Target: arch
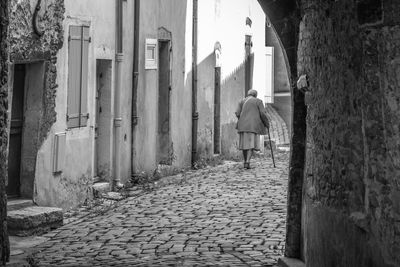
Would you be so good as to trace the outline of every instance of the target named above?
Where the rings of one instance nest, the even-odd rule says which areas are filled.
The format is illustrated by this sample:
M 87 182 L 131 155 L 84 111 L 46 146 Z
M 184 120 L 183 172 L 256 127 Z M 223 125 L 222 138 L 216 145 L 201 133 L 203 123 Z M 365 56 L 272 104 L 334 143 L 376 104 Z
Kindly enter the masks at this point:
M 172 33 L 165 28 L 164 27 L 160 27 L 158 30 L 158 40 L 160 40 L 171 41 L 172 39 Z
M 258 0 L 275 32 L 281 45 L 287 66 L 291 95 L 292 117 L 292 129 L 290 145 L 291 149 L 289 172 L 286 233 L 285 256 L 304 260 L 301 243 L 302 237 L 302 226 L 301 222 L 303 181 L 304 179 L 306 132 L 306 108 L 304 94 L 295 88 L 295 82 L 297 79 L 297 48 L 299 36 L 300 14 L 300 10 L 296 0 L 283 0 L 279 1 L 269 0 Z

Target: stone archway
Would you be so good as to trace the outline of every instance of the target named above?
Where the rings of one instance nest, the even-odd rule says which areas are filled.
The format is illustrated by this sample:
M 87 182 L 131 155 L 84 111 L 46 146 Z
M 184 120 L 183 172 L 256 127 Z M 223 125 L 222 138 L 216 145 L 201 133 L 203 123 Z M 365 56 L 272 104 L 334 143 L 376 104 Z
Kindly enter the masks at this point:
M 300 10 L 295 0 L 276 1 L 268 0 L 259 0 L 259 2 L 275 30 L 284 52 L 291 87 L 292 105 L 292 124 L 291 151 L 289 173 L 288 198 L 286 245 L 285 250 L 285 256 L 295 258 L 302 259 L 301 246 L 301 218 L 302 200 L 303 178 L 305 154 L 306 130 L 306 109 L 303 93 L 295 89 L 295 83 L 297 79 L 297 49 L 299 28 L 300 16 Z
M 290 162 L 286 248 L 285 256 L 301 259 L 309 266 L 400 266 L 400 185 L 399 181 L 400 165 L 400 93 L 399 89 L 400 51 L 400 16 L 396 11 L 400 9 L 400 3 L 396 1 L 368 0 L 348 1 L 344 0 L 330 1 L 306 0 L 259 0 L 281 39 L 286 51 L 292 84 L 301 73 L 310 77 L 309 91 L 304 94 L 292 86 L 293 100 L 293 119 L 292 152 Z

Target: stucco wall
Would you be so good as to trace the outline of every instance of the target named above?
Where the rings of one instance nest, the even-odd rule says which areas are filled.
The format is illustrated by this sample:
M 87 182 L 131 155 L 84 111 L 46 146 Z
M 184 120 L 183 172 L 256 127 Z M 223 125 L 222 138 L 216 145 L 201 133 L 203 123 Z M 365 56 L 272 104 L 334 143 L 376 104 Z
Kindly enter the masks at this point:
M 62 24 L 64 31 L 60 38 L 68 44 L 69 25 L 85 25 L 90 27 L 91 42 L 89 43 L 88 62 L 88 76 L 87 103 L 89 119 L 86 127 L 68 129 L 66 117 L 67 113 L 68 87 L 68 45 L 63 46 L 57 55 L 57 67 L 58 75 L 57 79 L 59 87 L 57 94 L 56 103 L 57 120 L 51 129 L 49 136 L 45 141 L 39 151 L 37 158 L 35 188 L 36 193 L 35 200 L 39 205 L 52 205 L 67 208 L 75 206 L 90 196 L 90 187 L 92 183 L 93 173 L 94 140 L 95 106 L 96 80 L 96 58 L 114 59 L 114 28 L 109 25 L 115 25 L 115 2 L 103 0 L 99 5 L 99 1 L 82 1 L 78 2 L 65 0 L 65 18 Z M 66 139 L 65 162 L 61 173 L 52 174 L 54 137 L 56 133 L 66 132 Z
M 198 29 L 198 102 L 199 115 L 198 148 L 200 157 L 209 157 L 213 155 L 214 107 L 214 73 L 215 63 L 214 48 L 216 41 L 221 44 L 221 123 L 221 152 L 226 155 L 233 155 L 237 153 L 236 145 L 238 137 L 234 128 L 236 121 L 235 111 L 237 104 L 244 96 L 244 82 L 245 36 L 248 31 L 246 27 L 246 16 L 252 20 L 251 32 L 253 45 L 252 50 L 255 60 L 255 66 L 253 76 L 253 86 L 258 92 L 259 99 L 264 99 L 265 93 L 265 76 L 266 70 L 265 47 L 265 15 L 257 1 L 250 0 L 246 1 L 236 0 L 199 0 Z
M 34 193 L 33 199 L 40 205 L 59 206 L 65 208 L 69 208 L 81 203 L 90 196 L 90 188 L 94 174 L 95 146 L 94 134 L 96 111 L 95 107 L 96 85 L 96 59 L 106 59 L 112 61 L 111 102 L 111 116 L 114 114 L 115 30 L 115 1 L 99 0 L 80 1 L 63 0 L 43 1 L 40 13 L 38 26 L 44 29 L 44 34 L 40 39 L 32 33 L 31 19 L 35 1 L 13 1 L 10 9 L 13 16 L 12 26 L 10 30 L 10 41 L 13 46 L 11 57 L 13 61 L 25 63 L 34 60 L 44 60 L 49 61 L 48 70 L 43 99 L 44 103 L 44 109 L 41 120 L 41 129 L 36 162 Z M 68 80 L 68 45 L 61 46 L 68 41 L 69 25 L 85 25 L 90 27 L 90 37 L 88 61 L 88 78 L 87 103 L 89 119 L 86 127 L 69 129 L 66 124 Z M 121 131 L 120 143 L 121 161 L 120 165 L 122 182 L 126 182 L 130 178 L 131 154 L 130 142 L 131 138 L 131 109 L 133 46 L 133 1 L 123 1 L 124 31 L 124 59 L 122 67 L 121 113 L 123 117 Z M 65 160 L 62 173 L 54 174 L 52 168 L 54 153 L 53 148 L 55 134 L 66 132 L 66 143 Z M 113 135 L 113 124 L 111 118 L 109 122 L 110 132 L 109 162 L 112 167 Z
M 285 122 L 289 132 L 289 137 L 291 134 L 292 120 L 292 116 L 290 88 L 289 76 L 290 74 L 287 67 L 288 63 L 285 53 L 284 48 L 275 30 L 273 25 L 271 23 L 271 27 L 266 27 L 266 46 L 270 46 L 274 47 L 274 102 L 272 105 Z
M 156 158 L 157 149 L 158 105 L 158 70 L 145 70 L 145 42 L 146 38 L 158 39 L 158 28 L 163 27 L 171 33 L 172 37 L 172 81 L 170 109 L 170 114 L 172 150 L 172 166 L 179 167 L 189 166 L 191 158 L 191 65 L 191 18 L 191 10 L 192 6 L 191 1 L 172 0 L 174 1 L 151 0 L 149 1 L 141 1 L 140 17 L 139 66 L 138 105 L 138 124 L 136 127 L 136 144 L 134 144 L 136 152 L 136 156 L 133 160 L 136 167 L 136 172 L 145 171 L 149 172 L 154 171 L 158 164 Z
M 399 85 L 400 53 L 398 49 L 400 45 L 400 17 L 398 12 L 391 12 L 400 9 L 400 3 L 396 1 L 345 1 L 325 2 L 310 0 L 303 0 L 302 5 L 304 13 L 300 27 L 298 72 L 309 74 L 311 92 L 306 94 L 306 101 L 308 108 L 306 161 L 303 212 L 304 240 L 304 255 L 307 266 L 400 266 L 400 189 L 399 185 L 400 155 L 400 98 Z
M 122 63 L 122 77 L 121 100 L 122 125 L 120 141 L 121 163 L 121 181 L 124 183 L 131 178 L 131 167 L 132 137 L 131 116 L 132 112 L 133 68 L 133 53 L 134 45 L 133 47 L 134 29 L 134 1 L 122 1 L 123 7 L 123 19 L 124 17 L 123 25 L 123 48 L 124 60 Z
M 64 42 L 62 25 L 64 17 L 64 1 L 55 0 L 46 2 L 46 6 L 40 10 L 38 18 L 38 25 L 44 32 L 43 36 L 39 37 L 34 34 L 32 28 L 32 17 L 36 2 L 28 1 L 11 1 L 10 10 L 11 17 L 9 30 L 10 52 L 11 63 L 28 63 L 34 61 L 48 62 L 45 71 L 45 79 L 40 104 L 44 106 L 41 114 L 39 129 L 36 133 L 31 133 L 39 137 L 35 147 L 33 147 L 33 154 L 36 154 L 46 142 L 46 138 L 51 138 L 51 129 L 56 120 L 56 94 L 58 89 L 57 72 L 57 54 Z M 29 188 L 30 198 L 33 190 L 34 192 L 33 198 L 37 197 L 35 189 L 39 189 L 35 184 L 34 188 Z M 10 83 L 10 92 L 12 92 L 12 83 Z M 42 185 L 47 186 L 48 180 Z M 13 74 L 9 76 L 12 81 Z M 35 163 L 38 164 L 37 158 Z M 40 204 L 40 199 L 37 200 Z

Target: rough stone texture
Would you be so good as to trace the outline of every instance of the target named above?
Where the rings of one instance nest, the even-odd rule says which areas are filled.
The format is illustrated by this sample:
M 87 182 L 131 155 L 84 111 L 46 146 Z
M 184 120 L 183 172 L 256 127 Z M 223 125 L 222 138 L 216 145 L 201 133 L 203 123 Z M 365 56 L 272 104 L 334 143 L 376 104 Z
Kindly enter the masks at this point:
M 7 224 L 6 220 L 7 216 L 7 207 L 6 184 L 8 174 L 7 167 L 8 154 L 7 149 L 8 142 L 7 123 L 8 97 L 8 44 L 7 40 L 9 12 L 8 11 L 8 1 L 1 1 L 0 4 L 0 265 L 3 266 L 8 259 L 10 254 L 9 247 L 9 243 L 7 231 Z
M 291 85 L 292 105 L 292 120 L 291 149 L 288 193 L 288 204 L 286 246 L 285 256 L 295 258 L 301 258 L 301 219 L 303 180 L 305 153 L 306 127 L 306 114 L 307 112 L 303 93 L 295 89 Z M 288 70 L 290 84 L 294 84 L 297 79 L 297 51 L 300 15 L 296 0 L 277 1 L 273 0 L 259 0 L 260 3 L 271 22 L 282 44 Z
M 56 120 L 55 103 L 57 85 L 56 80 L 57 71 L 56 70 L 57 53 L 63 44 L 63 30 L 62 25 L 64 18 L 64 0 L 53 0 L 42 2 L 42 7 L 38 17 L 38 25 L 44 32 L 43 36 L 39 37 L 33 32 L 32 23 L 32 15 L 35 7 L 33 1 L 10 1 L 10 27 L 9 31 L 10 57 L 12 63 L 25 63 L 40 60 L 49 62 L 45 77 L 45 81 L 46 87 L 43 91 L 43 104 L 44 108 L 42 116 L 41 123 L 38 148 L 47 136 L 51 127 Z
M 62 209 L 58 208 L 32 206 L 21 209 L 10 211 L 7 218 L 9 225 L 8 231 L 11 235 L 24 236 L 35 234 L 41 234 L 52 229 L 59 227 L 63 224 L 63 214 Z
M 400 185 L 398 179 L 400 172 L 400 78 L 400 16 L 398 12 L 400 5 L 399 1 L 332 1 L 302 0 L 302 20 L 300 28 L 298 56 L 298 74 L 307 73 L 310 79 L 310 92 L 305 96 L 308 108 L 307 121 L 307 139 L 303 210 L 304 244 L 303 256 L 308 266 L 400 266 Z M 360 5 L 371 4 L 383 7 L 383 10 L 366 10 L 360 11 Z
M 73 222 L 45 235 L 49 240 L 35 248 L 34 259 L 38 266 L 275 266 L 283 251 L 284 241 L 286 202 L 286 191 L 288 168 L 288 153 L 277 153 L 276 158 L 277 168 L 272 168 L 272 159 L 268 156 L 252 162 L 253 170 L 244 170 L 241 163 L 229 163 L 219 166 L 177 175 L 175 183 L 172 177 L 166 177 L 171 182 L 122 201 L 112 209 L 101 213 L 94 213 Z

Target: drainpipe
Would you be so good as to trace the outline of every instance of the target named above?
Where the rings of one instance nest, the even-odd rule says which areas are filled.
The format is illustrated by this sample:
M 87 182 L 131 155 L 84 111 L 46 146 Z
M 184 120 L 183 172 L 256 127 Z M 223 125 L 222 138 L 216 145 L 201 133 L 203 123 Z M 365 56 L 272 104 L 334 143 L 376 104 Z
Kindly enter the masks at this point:
M 121 111 L 121 98 L 122 76 L 123 49 L 123 19 L 122 0 L 116 0 L 116 47 L 115 64 L 116 68 L 115 79 L 115 86 L 114 119 L 114 169 L 112 187 L 113 190 L 118 189 L 123 187 L 120 181 L 121 155 L 120 157 L 121 127 L 122 122 Z
M 131 130 L 132 137 L 131 148 L 131 169 L 132 177 L 136 172 L 136 165 L 134 164 L 134 160 L 136 156 L 136 128 L 138 123 L 137 104 L 138 81 L 139 77 L 139 49 L 140 17 L 140 0 L 135 0 L 134 5 L 134 24 L 133 57 L 133 77 L 132 100 L 132 107 L 131 114 L 132 112 L 131 125 L 132 129 Z
M 198 25 L 198 0 L 193 0 L 193 13 L 192 46 L 192 157 L 191 162 L 193 167 L 195 162 L 197 161 L 197 143 L 198 121 L 199 115 L 197 109 L 197 59 Z

